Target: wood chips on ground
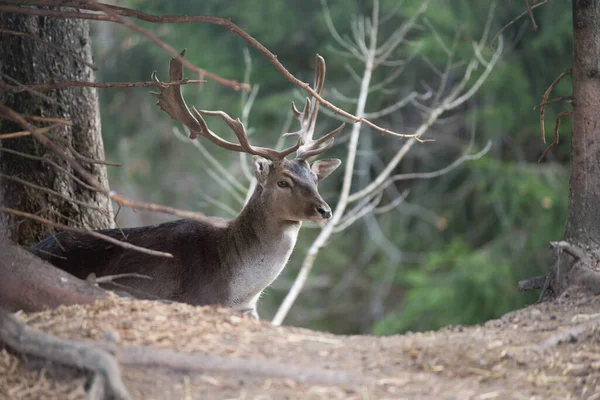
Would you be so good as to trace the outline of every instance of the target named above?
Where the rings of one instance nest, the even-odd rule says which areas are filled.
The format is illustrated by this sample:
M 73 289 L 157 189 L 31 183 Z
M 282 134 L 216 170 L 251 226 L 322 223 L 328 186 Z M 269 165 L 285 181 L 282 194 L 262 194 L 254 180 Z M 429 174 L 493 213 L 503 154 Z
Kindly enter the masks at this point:
M 275 379 L 230 373 L 185 373 L 159 368 L 123 367 L 123 381 L 135 399 L 464 399 L 600 399 L 600 313 L 600 298 L 564 297 L 554 302 L 536 305 L 514 312 L 480 326 L 446 328 L 439 331 L 387 337 L 363 336 L 339 336 L 292 327 L 275 327 L 264 321 L 256 321 L 226 309 L 113 298 L 90 305 L 70 306 L 33 314 L 17 314 L 19 318 L 36 329 L 64 338 L 100 341 L 107 340 L 123 345 L 144 345 L 190 353 L 202 353 L 235 358 L 273 360 L 287 365 L 349 372 L 372 378 L 373 384 L 333 386 L 302 383 L 292 379 Z M 0 349 L 0 399 L 85 399 L 86 376 L 52 377 L 53 366 L 33 363 L 26 357 L 19 358 Z

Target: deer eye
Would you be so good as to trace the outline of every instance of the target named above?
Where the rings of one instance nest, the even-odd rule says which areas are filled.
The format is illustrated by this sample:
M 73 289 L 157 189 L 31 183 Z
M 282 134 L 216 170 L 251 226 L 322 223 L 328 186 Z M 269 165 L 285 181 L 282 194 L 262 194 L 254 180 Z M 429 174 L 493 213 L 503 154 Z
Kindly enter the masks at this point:
M 285 181 L 281 181 L 277 182 L 277 185 L 281 188 L 289 188 L 290 186 L 289 182 Z

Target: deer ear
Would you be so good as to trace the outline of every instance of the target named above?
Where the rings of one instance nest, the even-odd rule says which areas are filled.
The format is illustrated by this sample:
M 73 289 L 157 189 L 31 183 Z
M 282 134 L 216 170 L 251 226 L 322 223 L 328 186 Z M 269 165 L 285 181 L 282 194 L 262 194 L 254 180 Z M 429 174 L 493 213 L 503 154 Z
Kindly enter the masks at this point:
M 317 176 L 318 180 L 320 181 L 326 177 L 330 174 L 341 165 L 341 160 L 337 159 L 324 159 L 316 161 L 312 164 L 311 169 Z
M 263 185 L 266 181 L 268 176 L 271 163 L 270 161 L 262 157 L 254 155 L 252 158 L 253 168 L 254 166 L 255 175 L 259 184 Z

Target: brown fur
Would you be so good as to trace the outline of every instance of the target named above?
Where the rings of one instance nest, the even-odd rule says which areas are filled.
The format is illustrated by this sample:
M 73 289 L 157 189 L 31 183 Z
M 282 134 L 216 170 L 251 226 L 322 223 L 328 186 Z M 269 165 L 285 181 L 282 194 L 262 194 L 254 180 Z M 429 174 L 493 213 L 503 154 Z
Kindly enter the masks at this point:
M 31 249 L 33 253 L 83 280 L 92 272 L 98 276 L 131 273 L 143 274 L 153 279 L 123 278 L 108 287 L 122 289 L 137 297 L 166 299 L 198 305 L 219 304 L 256 314 L 256 301 L 265 287 L 271 284 L 284 267 L 294 246 L 301 222 L 306 220 L 321 221 L 331 216 L 330 208 L 318 193 L 316 184 L 339 166 L 340 160 L 318 160 L 311 166 L 301 159 L 272 161 L 255 156 L 254 165 L 258 185 L 248 203 L 236 218 L 229 221 L 216 218 L 209 223 L 186 220 L 178 220 L 157 225 L 136 228 L 103 230 L 97 232 L 143 247 L 172 253 L 173 258 L 163 258 L 121 248 L 94 237 L 70 232 L 63 232 L 45 239 Z M 286 181 L 290 187 L 279 187 L 278 182 Z

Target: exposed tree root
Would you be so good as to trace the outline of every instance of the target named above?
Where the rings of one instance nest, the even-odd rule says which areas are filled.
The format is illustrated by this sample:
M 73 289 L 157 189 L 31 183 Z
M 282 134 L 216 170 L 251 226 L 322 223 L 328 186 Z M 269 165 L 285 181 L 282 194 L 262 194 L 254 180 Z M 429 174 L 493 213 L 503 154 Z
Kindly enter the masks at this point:
M 105 290 L 94 286 L 67 273 L 58 269 L 4 238 L 0 236 L 0 306 L 6 310 L 11 311 L 23 310 L 27 312 L 34 312 L 63 305 L 78 304 L 89 304 L 99 299 L 106 298 L 108 294 Z
M 523 291 L 536 290 L 541 289 L 539 301 L 560 295 L 568 289 L 574 287 L 593 294 L 599 294 L 600 280 L 600 250 L 596 248 L 583 248 L 580 246 L 564 240 L 556 242 L 550 242 L 551 248 L 555 250 L 555 259 L 554 264 L 550 270 L 546 275 L 529 278 L 518 282 L 518 290 Z M 548 295 L 549 291 L 553 295 Z
M 119 400 L 127 400 L 131 398 L 121 379 L 120 366 L 155 367 L 190 373 L 230 373 L 240 376 L 289 379 L 303 383 L 356 386 L 374 383 L 373 379 L 357 374 L 340 371 L 301 367 L 268 360 L 250 359 L 235 359 L 205 354 L 188 354 L 142 346 L 122 346 L 109 342 L 87 342 L 61 339 L 38 331 L 28 327 L 12 315 L 4 310 L 0 309 L 0 342 L 17 353 L 35 356 L 69 366 L 92 372 L 94 375 L 89 392 L 89 399 L 104 399 L 113 397 Z
M 0 315 L 0 343 L 20 354 L 36 356 L 43 359 L 94 373 L 88 395 L 90 399 L 101 400 L 112 398 L 127 400 L 131 398 L 121 379 L 119 364 L 140 367 L 156 367 L 194 373 L 210 372 L 229 373 L 244 376 L 289 379 L 306 383 L 337 385 L 363 385 L 373 381 L 360 375 L 339 371 L 300 367 L 267 360 L 249 359 L 233 359 L 205 354 L 187 354 L 141 346 L 121 346 L 111 342 L 87 342 L 61 339 L 30 328 L 8 312 L 12 310 L 38 311 L 64 304 L 90 303 L 101 298 L 106 298 L 107 292 L 93 284 L 76 278 L 48 264 L 21 248 L 0 237 Z
M 118 346 L 111 343 L 95 343 L 99 346 L 111 351 L 122 365 L 148 367 L 159 367 L 184 372 L 201 373 L 205 372 L 228 373 L 234 373 L 240 376 L 247 376 L 271 378 L 288 379 L 303 383 L 334 385 L 349 385 L 353 386 L 374 383 L 371 379 L 357 374 L 341 371 L 301 367 L 269 360 L 253 359 L 235 359 L 205 354 L 189 354 L 143 346 Z
M 578 260 L 580 260 L 588 264 L 591 262 L 591 258 L 589 254 L 584 250 L 577 246 L 566 241 L 560 241 L 558 242 L 550 242 L 551 247 L 555 249 L 559 249 L 566 252 Z
M 6 344 L 9 348 L 18 353 L 37 356 L 52 361 L 92 372 L 100 377 L 95 379 L 92 392 L 97 399 L 104 399 L 109 395 L 119 400 L 130 400 L 131 398 L 121 379 L 120 368 L 114 357 L 104 350 L 92 347 L 85 343 L 61 339 L 42 333 L 27 326 L 5 310 L 0 309 L 0 342 Z M 100 384 L 104 388 L 97 388 Z

